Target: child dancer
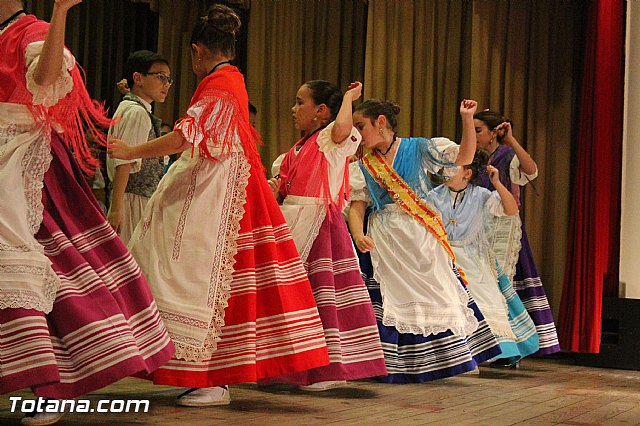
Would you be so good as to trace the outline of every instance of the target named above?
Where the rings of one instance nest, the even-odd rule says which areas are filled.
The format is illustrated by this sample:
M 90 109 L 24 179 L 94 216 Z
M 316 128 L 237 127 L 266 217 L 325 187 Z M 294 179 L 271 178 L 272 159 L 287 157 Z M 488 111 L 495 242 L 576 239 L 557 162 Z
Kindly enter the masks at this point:
M 142 49 L 129 55 L 125 68 L 127 86 L 131 88 L 119 105 L 114 115 L 115 123 L 109 128 L 109 136 L 123 140 L 131 145 L 136 145 L 161 136 L 162 121 L 152 114 L 151 102 L 164 102 L 173 81 L 167 61 L 156 53 Z M 126 245 L 136 226 L 149 199 L 155 190 L 163 174 L 163 164 L 159 158 L 138 159 L 133 161 L 115 160 L 107 156 L 107 171 L 112 184 L 108 220 Z
M 22 11 L 22 1 L 0 0 L 0 177 L 0 381 L 0 394 L 30 387 L 38 397 L 70 399 L 98 389 L 135 373 L 149 373 L 168 361 L 174 351 L 146 282 L 134 260 L 108 223 L 82 173 L 95 167 L 95 160 L 90 156 L 83 126 L 87 125 L 95 138 L 105 137 L 94 127 L 110 125 L 103 110 L 96 107 L 87 92 L 74 58 L 63 45 L 67 12 L 80 0 L 56 0 L 50 25 Z M 24 424 L 50 425 L 60 419 L 61 413 L 43 412 L 22 420 Z
M 487 167 L 488 153 L 483 150 L 478 150 L 471 164 L 459 167 L 454 175 L 443 184 L 428 193 L 428 198 L 441 213 L 445 228 L 456 257 L 456 265 L 463 269 L 469 281 L 469 291 L 478 305 L 494 335 L 500 344 L 502 352 L 499 358 L 506 360 L 515 367 L 520 359 L 536 352 L 540 346 L 534 324 L 514 290 L 509 280 L 499 268 L 485 232 L 485 225 L 489 217 L 518 215 L 518 208 L 516 200 L 506 187 L 500 183 L 498 170 L 491 166 Z M 497 190 L 492 192 L 477 185 L 484 170 Z
M 362 89 L 361 82 L 352 83 L 344 96 L 333 84 L 318 80 L 307 82 L 299 88 L 292 112 L 296 127 L 305 134 L 287 153 L 280 168 L 278 199 L 283 202 L 281 207 L 306 268 L 322 320 L 331 361 L 330 365 L 280 379 L 302 385 L 304 390 L 321 391 L 342 385 L 347 380 L 384 375 L 386 371 L 374 314 L 359 270 L 357 258 L 345 223 L 341 213 L 346 201 L 346 191 L 348 187 L 348 159 L 358 148 L 360 136 L 352 123 L 352 102 L 360 97 Z
M 500 218 L 490 219 L 491 233 L 491 244 L 507 276 L 513 280 L 513 286 L 521 299 L 536 326 L 540 341 L 539 355 L 551 354 L 560 350 L 556 329 L 547 297 L 538 272 L 523 224 L 521 225 L 521 234 L 512 232 L 513 224 Z M 501 183 L 513 193 L 519 204 L 521 188 L 537 177 L 538 171 L 536 163 L 513 136 L 511 123 L 500 114 L 489 110 L 474 114 L 474 121 L 478 147 L 487 150 L 490 154 L 489 163 L 499 170 Z M 496 189 L 486 175 L 481 177 L 480 185 L 490 190 Z M 522 248 L 515 251 L 511 248 L 518 245 Z M 509 253 L 518 253 L 510 257 Z
M 396 137 L 398 106 L 389 101 L 367 100 L 356 108 L 354 123 L 362 135 L 364 147 L 371 150 L 361 161 L 352 164 L 351 186 L 352 198 L 348 222 L 359 251 L 371 253 L 372 266 L 363 258 L 362 270 L 370 272 L 367 282 L 375 308 L 389 376 L 383 381 L 397 383 L 426 382 L 474 370 L 479 363 L 494 357 L 500 353 L 497 343 L 478 309 L 466 291 L 454 266 L 454 256 L 438 212 L 423 200 L 431 187 L 427 172 L 434 173 L 442 167 L 470 163 L 476 148 L 471 117 L 477 106 L 476 101 L 464 100 L 460 107 L 463 123 L 463 135 L 460 147 L 446 138 L 400 138 Z M 372 211 L 368 219 L 367 236 L 364 232 L 364 217 L 367 206 Z
M 309 283 L 289 230 L 267 184 L 256 146 L 257 134 L 249 122 L 248 98 L 242 74 L 229 63 L 234 57 L 234 41 L 241 22 L 235 12 L 226 6 L 214 5 L 193 29 L 191 47 L 193 72 L 201 79 L 186 115 L 169 134 L 132 148 L 120 141 L 112 141 L 109 146 L 113 158 L 157 157 L 181 151 L 191 145 L 191 153 L 184 153 L 169 170 L 150 200 L 130 242 L 131 250 L 149 280 L 165 323 L 176 346 L 176 357 L 153 375 L 154 383 L 192 388 L 179 397 L 178 404 L 189 406 L 222 405 L 231 401 L 226 385 L 258 380 L 322 366 L 328 363 L 324 332 Z

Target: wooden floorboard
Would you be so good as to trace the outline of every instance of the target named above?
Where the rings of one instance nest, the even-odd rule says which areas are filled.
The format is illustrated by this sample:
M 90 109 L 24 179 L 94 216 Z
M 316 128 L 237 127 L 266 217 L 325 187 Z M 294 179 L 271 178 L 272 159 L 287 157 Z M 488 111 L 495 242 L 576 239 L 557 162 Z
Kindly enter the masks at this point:
M 94 404 L 100 399 L 149 399 L 151 407 L 150 413 L 76 413 L 66 415 L 59 424 L 134 425 L 202 425 L 215 424 L 253 426 L 346 425 L 388 425 L 392 426 L 435 425 L 447 426 L 458 425 L 562 425 L 585 426 L 640 425 L 640 372 L 610 369 L 599 369 L 575 365 L 570 359 L 524 359 L 519 370 L 498 370 L 482 366 L 479 374 L 470 374 L 425 384 L 393 385 L 367 381 L 351 382 L 347 387 L 316 394 L 302 392 L 292 385 L 278 384 L 264 387 L 248 384 L 231 386 L 232 403 L 225 407 L 196 408 L 176 407 L 175 398 L 182 390 L 169 387 L 154 386 L 143 380 L 127 379 L 87 396 Z M 0 397 L 0 425 L 17 425 L 22 414 L 10 412 L 10 395 L 32 400 L 32 394 L 26 390 Z

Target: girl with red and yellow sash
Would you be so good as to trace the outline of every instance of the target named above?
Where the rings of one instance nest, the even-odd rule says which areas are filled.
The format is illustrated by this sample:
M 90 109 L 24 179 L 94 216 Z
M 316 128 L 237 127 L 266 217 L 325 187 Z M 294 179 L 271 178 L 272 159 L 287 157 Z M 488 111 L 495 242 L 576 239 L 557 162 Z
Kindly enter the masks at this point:
M 432 188 L 427 172 L 435 173 L 442 168 L 471 162 L 475 151 L 475 137 L 472 117 L 477 105 L 475 101 L 463 100 L 460 109 L 463 121 L 463 138 L 460 146 L 445 138 L 396 138 L 398 106 L 388 101 L 368 100 L 356 108 L 354 123 L 362 135 L 364 147 L 372 151 L 351 166 L 351 206 L 349 214 L 349 224 L 355 243 L 362 253 L 370 252 L 371 266 L 361 256 L 361 268 L 368 273 L 367 282 L 376 310 L 389 376 L 383 380 L 396 383 L 424 382 L 463 373 L 472 370 L 480 363 L 497 355 L 500 351 L 484 319 L 466 290 L 455 266 L 455 260 L 439 212 L 425 200 L 426 193 Z M 367 207 L 371 212 L 368 218 L 368 233 L 364 233 L 364 218 Z

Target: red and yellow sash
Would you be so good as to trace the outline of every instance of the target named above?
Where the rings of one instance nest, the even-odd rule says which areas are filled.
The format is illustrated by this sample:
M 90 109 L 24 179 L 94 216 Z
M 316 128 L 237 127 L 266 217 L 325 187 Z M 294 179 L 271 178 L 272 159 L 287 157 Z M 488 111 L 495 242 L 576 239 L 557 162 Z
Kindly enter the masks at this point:
M 362 161 L 367 170 L 376 181 L 384 188 L 388 191 L 392 199 L 403 211 L 423 225 L 439 242 L 449 255 L 455 264 L 455 255 L 450 245 L 444 225 L 438 212 L 433 210 L 421 199 L 417 195 L 397 172 L 387 164 L 381 154 L 376 151 L 363 156 Z

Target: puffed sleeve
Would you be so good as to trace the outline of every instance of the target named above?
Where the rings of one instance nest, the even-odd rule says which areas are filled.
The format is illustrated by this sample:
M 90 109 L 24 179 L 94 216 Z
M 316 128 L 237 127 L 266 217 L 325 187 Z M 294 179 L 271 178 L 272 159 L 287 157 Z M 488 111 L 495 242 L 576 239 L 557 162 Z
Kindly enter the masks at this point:
M 331 137 L 331 132 L 335 122 L 332 122 L 320 132 L 317 139 L 320 151 L 326 154 L 335 153 L 342 157 L 347 157 L 352 155 L 356 152 L 361 140 L 361 136 L 355 127 L 352 127 L 350 135 L 346 139 L 339 143 L 334 142 Z
M 442 137 L 435 137 L 431 139 L 433 141 L 439 155 L 438 160 L 444 163 L 455 163 L 459 153 L 460 146 L 456 143 L 448 138 Z
M 42 105 L 47 108 L 56 105 L 58 101 L 66 96 L 73 88 L 73 80 L 69 72 L 75 65 L 75 59 L 71 53 L 65 48 L 64 50 L 63 63 L 57 79 L 53 84 L 46 86 L 39 86 L 34 80 L 35 71 L 38 64 L 44 43 L 43 41 L 39 41 L 28 44 L 25 52 L 27 69 L 26 76 L 27 89 L 33 96 L 33 105 Z
M 176 123 L 174 130 L 179 131 L 187 142 L 200 147 L 206 146 L 207 150 L 214 156 L 221 154 L 224 149 L 224 145 L 228 143 L 230 148 L 234 150 L 234 142 L 239 140 L 238 132 L 239 128 L 237 105 L 228 99 L 222 91 L 218 93 L 210 94 L 190 106 L 186 112 L 186 116 Z
M 459 152 L 459 145 L 447 138 L 443 137 L 435 137 L 430 139 L 423 139 L 424 146 L 422 148 L 423 155 L 422 156 L 423 167 L 431 173 L 438 173 L 442 168 L 445 175 L 449 171 L 454 174 L 456 170 L 455 162 Z
M 196 145 L 200 144 L 203 140 L 205 136 L 202 132 L 199 124 L 201 120 L 206 119 L 203 115 L 207 102 L 204 98 L 188 108 L 186 112 L 186 117 L 179 121 L 176 125 L 174 129 L 179 131 L 187 142 Z
M 538 176 L 538 169 L 532 174 L 526 174 L 520 170 L 520 162 L 517 156 L 514 156 L 510 164 L 509 170 L 511 182 L 520 186 L 523 186 L 534 179 Z
M 283 161 L 287 153 L 283 153 L 276 158 L 272 164 L 271 172 L 271 176 L 275 177 L 279 175 L 280 173 L 280 169 Z
M 497 217 L 502 217 L 506 216 L 504 210 L 504 206 L 501 199 L 500 194 L 496 191 L 490 191 L 484 188 L 480 188 L 486 191 L 484 207 L 484 211 L 486 215 Z
M 367 185 L 364 174 L 359 166 L 359 162 L 352 162 L 349 166 L 349 178 L 351 201 L 363 201 L 368 204 L 366 205 L 371 204 L 371 197 Z
M 147 142 L 152 126 L 148 112 L 140 106 L 130 101 L 122 101 L 125 103 L 132 104 L 123 110 L 121 114 L 117 114 L 115 123 L 109 130 L 109 136 L 115 138 L 120 139 L 132 146 L 135 146 Z M 113 180 L 113 174 L 117 166 L 124 164 L 132 164 L 131 173 L 136 173 L 140 171 L 142 159 L 129 160 L 113 159 L 108 156 L 108 165 L 109 177 Z

